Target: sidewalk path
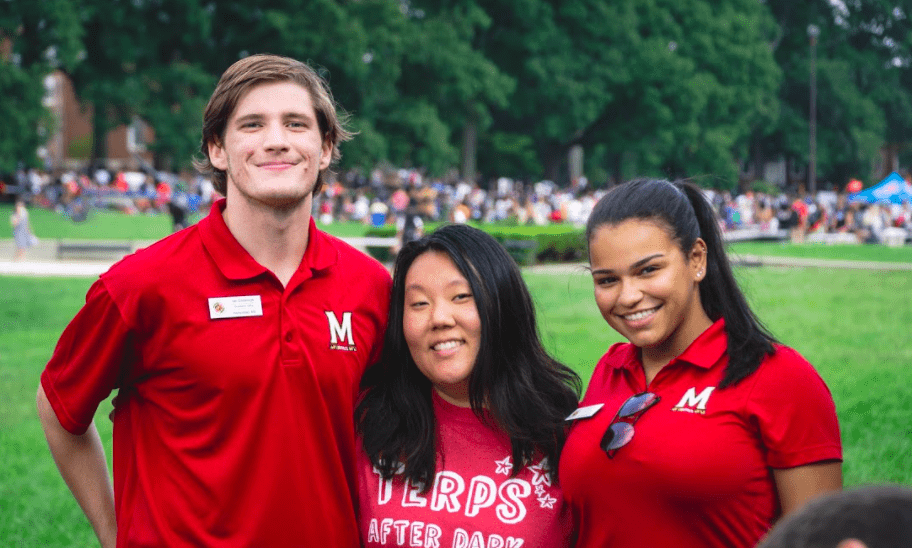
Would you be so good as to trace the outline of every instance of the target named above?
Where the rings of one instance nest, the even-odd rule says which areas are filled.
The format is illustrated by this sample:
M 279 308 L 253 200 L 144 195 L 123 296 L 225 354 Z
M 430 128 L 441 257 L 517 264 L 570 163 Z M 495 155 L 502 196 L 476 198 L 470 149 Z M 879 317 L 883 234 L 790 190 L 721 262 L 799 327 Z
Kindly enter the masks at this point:
M 836 269 L 877 270 L 898 271 L 912 271 L 912 263 L 839 260 L 747 255 L 729 258 L 733 266 L 745 266 L 756 267 L 763 266 Z M 546 264 L 524 267 L 524 271 L 536 273 L 567 274 L 588 274 L 588 263 L 568 263 L 566 264 Z
M 107 270 L 117 260 L 93 261 L 65 261 L 56 259 L 56 240 L 42 240 L 37 247 L 30 250 L 25 260 L 17 262 L 12 260 L 14 248 L 12 239 L 0 240 L 0 275 L 96 277 Z M 813 268 L 912 271 L 912 263 L 901 263 L 798 258 L 766 256 L 743 255 L 731 258 L 734 265 L 745 266 L 807 267 Z M 536 273 L 546 273 L 567 275 L 571 274 L 588 275 L 586 263 L 568 263 L 566 264 L 547 264 L 524 267 L 525 271 Z M 368 242 L 364 239 L 353 239 L 348 240 L 361 250 Z M 144 247 L 153 242 L 144 242 L 136 241 L 133 249 Z

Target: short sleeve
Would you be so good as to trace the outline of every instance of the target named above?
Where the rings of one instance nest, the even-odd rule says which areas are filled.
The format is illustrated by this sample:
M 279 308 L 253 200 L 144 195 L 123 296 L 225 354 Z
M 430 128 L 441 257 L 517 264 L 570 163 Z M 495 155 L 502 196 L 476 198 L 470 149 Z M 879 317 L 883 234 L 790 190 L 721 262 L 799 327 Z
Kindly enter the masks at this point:
M 66 328 L 60 338 L 52 355 L 41 376 L 41 384 L 62 426 L 71 433 L 79 435 L 85 432 L 91 423 L 99 403 L 105 399 L 117 385 L 125 358 L 131 332 L 102 280 L 97 280 L 87 293 L 86 303 Z
M 775 355 L 768 357 L 754 375 L 754 385 L 747 403 L 747 413 L 752 422 L 757 426 L 762 443 L 766 450 L 766 464 L 773 468 L 790 468 L 827 460 L 842 460 L 842 451 L 839 428 L 835 407 L 830 391 L 816 370 L 796 351 L 787 347 L 777 347 Z

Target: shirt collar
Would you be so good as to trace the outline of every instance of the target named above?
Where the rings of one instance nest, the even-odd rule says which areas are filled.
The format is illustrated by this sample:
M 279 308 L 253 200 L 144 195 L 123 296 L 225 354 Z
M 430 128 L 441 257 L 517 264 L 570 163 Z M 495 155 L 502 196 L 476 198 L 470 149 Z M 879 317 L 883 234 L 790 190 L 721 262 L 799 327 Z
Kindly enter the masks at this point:
M 708 369 L 718 362 L 727 349 L 727 335 L 724 329 L 725 324 L 724 318 L 720 318 L 695 339 L 681 354 L 671 361 L 682 361 L 704 369 Z M 639 348 L 629 343 L 622 346 L 619 350 L 619 355 L 614 368 L 621 369 L 632 369 L 642 367 Z
M 240 244 L 229 230 L 224 220 L 223 213 L 226 202 L 224 197 L 212 203 L 209 215 L 198 222 L 202 243 L 219 269 L 226 278 L 234 280 L 249 279 L 269 271 L 257 262 Z M 311 216 L 308 228 L 308 244 L 298 270 L 299 275 L 303 270 L 309 270 L 304 277 L 310 277 L 312 273 L 332 267 L 338 262 L 339 252 L 334 238 L 318 230 Z
M 213 202 L 209 215 L 198 222 L 201 238 L 204 246 L 223 275 L 229 279 L 236 280 L 253 278 L 267 271 L 265 267 L 256 262 L 235 238 L 228 228 L 223 217 L 226 201 L 224 197 Z
M 338 240 L 334 237 L 327 234 L 317 228 L 312 215 L 309 222 L 309 227 L 308 244 L 303 257 L 299 271 L 307 268 L 315 273 L 319 271 L 327 269 L 337 264 L 339 257 L 339 251 L 337 247 Z
M 725 324 L 723 317 L 716 321 L 691 343 L 691 344 L 677 359 L 705 369 L 708 369 L 718 362 L 727 349 L 727 335 L 724 328 Z

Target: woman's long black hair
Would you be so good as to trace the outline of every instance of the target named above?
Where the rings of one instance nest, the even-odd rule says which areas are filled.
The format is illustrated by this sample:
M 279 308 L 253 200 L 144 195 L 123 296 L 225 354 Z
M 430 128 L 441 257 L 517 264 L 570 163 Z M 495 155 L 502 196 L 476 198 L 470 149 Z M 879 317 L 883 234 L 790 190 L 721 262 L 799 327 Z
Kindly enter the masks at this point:
M 594 231 L 604 225 L 616 225 L 630 219 L 653 220 L 665 228 L 684 254 L 688 257 L 697 238 L 702 238 L 707 247 L 706 275 L 699 284 L 701 304 L 711 320 L 725 319 L 725 329 L 728 339 L 728 362 L 720 388 L 734 385 L 756 371 L 764 357 L 773 353 L 776 340 L 751 310 L 735 279 L 725 252 L 724 244 L 714 211 L 699 188 L 687 182 L 650 179 L 637 179 L 611 189 L 595 206 L 587 222 L 586 239 L 591 246 Z
M 532 300 L 517 265 L 502 246 L 490 235 L 466 225 L 446 225 L 427 236 L 403 246 L 396 259 L 387 328 L 381 361 L 368 369 L 361 382 L 362 395 L 354 415 L 366 454 L 385 480 L 401 471 L 406 479 L 428 491 L 434 483 L 436 467 L 436 430 L 432 404 L 431 383 L 418 369 L 410 353 L 403 333 L 404 285 L 407 272 L 416 258 L 429 251 L 446 252 L 469 283 L 481 321 L 481 339 L 477 359 L 469 380 L 470 405 L 481 419 L 486 408 L 498 427 L 508 434 L 512 446 L 513 474 L 517 473 L 537 455 L 547 457 L 552 477 L 556 479 L 558 462 L 565 438 L 565 417 L 576 408 L 581 390 L 579 375 L 546 353 L 539 339 Z

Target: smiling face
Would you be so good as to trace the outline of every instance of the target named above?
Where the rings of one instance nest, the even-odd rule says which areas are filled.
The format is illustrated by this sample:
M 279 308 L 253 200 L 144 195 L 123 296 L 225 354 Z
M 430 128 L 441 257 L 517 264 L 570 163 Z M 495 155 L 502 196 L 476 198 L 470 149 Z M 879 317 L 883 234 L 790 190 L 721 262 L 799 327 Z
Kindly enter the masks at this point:
M 699 238 L 686 256 L 664 226 L 650 220 L 630 219 L 615 225 L 603 225 L 593 230 L 590 242 L 590 260 L 597 306 L 608 324 L 641 350 L 644 364 L 664 364 L 680 354 L 704 331 L 712 324 L 701 305 L 698 284 L 705 274 L 706 262 L 706 244 Z
M 418 368 L 431 382 L 437 392 L 446 400 L 456 405 L 469 407 L 469 378 L 475 365 L 479 350 L 481 337 L 481 321 L 473 294 L 469 283 L 446 252 L 427 251 L 413 261 L 405 276 L 403 324 L 404 336 L 411 355 Z
M 332 157 L 332 145 L 322 137 L 310 94 L 304 87 L 290 81 L 263 83 L 252 88 L 239 102 L 228 120 L 221 142 L 209 142 L 209 159 L 214 167 L 227 172 L 227 201 L 238 200 L 274 208 L 286 208 L 301 205 L 308 207 L 320 171 L 329 167 Z

